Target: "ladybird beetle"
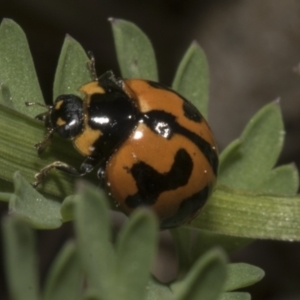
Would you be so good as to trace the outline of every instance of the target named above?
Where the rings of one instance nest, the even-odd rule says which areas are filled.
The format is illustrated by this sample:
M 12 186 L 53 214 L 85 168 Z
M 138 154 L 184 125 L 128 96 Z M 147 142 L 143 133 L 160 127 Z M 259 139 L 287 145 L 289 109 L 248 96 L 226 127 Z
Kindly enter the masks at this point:
M 161 229 L 176 227 L 192 219 L 204 205 L 212 191 L 217 176 L 218 158 L 215 142 L 211 131 L 206 121 L 198 110 L 186 99 L 171 89 L 153 81 L 138 79 L 125 79 L 117 78 L 109 71 L 93 81 L 81 87 L 84 99 L 72 94 L 58 96 L 52 107 L 47 105 L 48 111 L 35 117 L 44 122 L 47 129 L 47 133 L 43 141 L 35 145 L 40 153 L 48 146 L 51 136 L 55 133 L 66 139 L 71 139 L 75 148 L 85 157 L 79 171 L 65 163 L 57 161 L 47 166 L 35 175 L 36 181 L 35 186 L 41 183 L 51 169 L 55 168 L 77 176 L 83 176 L 98 167 L 98 177 L 105 182 L 109 193 L 124 213 L 129 214 L 136 208 L 140 206 L 147 206 L 152 208 L 159 218 Z M 36 103 L 26 103 L 31 106 Z

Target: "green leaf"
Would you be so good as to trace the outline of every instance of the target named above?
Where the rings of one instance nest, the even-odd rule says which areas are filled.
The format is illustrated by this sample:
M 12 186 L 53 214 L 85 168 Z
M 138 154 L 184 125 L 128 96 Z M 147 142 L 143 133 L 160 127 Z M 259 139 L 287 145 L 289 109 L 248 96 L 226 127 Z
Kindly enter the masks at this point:
M 283 123 L 278 101 L 277 101 L 262 108 L 250 121 L 243 132 L 239 141 L 230 146 L 231 151 L 225 151 L 220 157 L 219 177 L 218 182 L 228 187 L 243 190 L 249 190 L 255 192 L 257 188 L 266 177 L 277 160 L 282 148 L 284 136 Z
M 11 193 L 7 193 L 1 192 L 0 195 L 0 201 L 9 202 L 10 199 L 12 195 Z
M 75 227 L 78 245 L 80 259 L 81 259 L 83 268 L 87 277 L 88 285 L 92 292 L 97 292 L 104 299 L 112 299 L 111 296 L 115 288 L 113 280 L 113 272 L 115 265 L 115 252 L 111 243 L 111 239 L 110 226 L 106 196 L 103 192 L 100 192 L 88 185 L 86 186 L 77 199 L 74 211 L 75 215 Z
M 0 29 L 0 83 L 2 84 L 0 97 L 1 103 L 17 110 L 30 116 L 35 116 L 42 110 L 36 106 L 29 107 L 25 109 L 25 101 L 36 102 L 43 102 L 43 97 L 39 85 L 26 37 L 22 29 L 13 21 L 9 19 L 4 19 L 1 24 Z
M 6 217 L 3 221 L 4 252 L 5 258 L 7 280 L 11 298 L 15 300 L 38 300 L 38 276 L 37 272 L 38 268 L 35 252 L 35 241 L 33 231 L 26 222 L 16 217 Z
M 44 290 L 44 295 L 43 300 L 63 300 L 68 299 L 77 300 L 81 299 L 81 295 L 83 287 L 81 286 L 82 276 L 78 258 L 76 253 L 76 249 L 74 243 L 68 242 L 59 253 L 54 261 L 48 274 Z
M 230 292 L 226 293 L 223 293 L 219 299 L 217 300 L 251 300 L 251 297 L 249 293 L 243 292 Z
M 177 254 L 178 266 L 179 273 L 178 277 L 180 278 L 186 274 L 194 264 L 197 259 L 206 252 L 214 247 L 218 246 L 224 250 L 228 253 L 235 251 L 249 244 L 252 240 L 252 239 L 223 235 L 198 229 L 182 227 L 170 230 L 174 240 Z
M 211 300 L 217 300 L 222 292 L 226 277 L 226 259 L 224 254 L 221 250 L 213 249 L 201 257 L 195 264 L 184 280 L 171 286 L 173 291 L 176 296 L 175 299 L 178 300 L 196 300 L 200 299 Z
M 13 186 L 12 182 L 1 179 L 1 175 L 0 178 L 0 190 L 3 194 L 4 193 L 0 198 L 0 201 L 4 201 L 7 202 L 10 200 L 6 197 L 9 195 L 3 195 L 7 193 L 7 194 L 11 194 L 13 191 Z M 1 161 L 1 157 L 0 159 Z M 1 174 L 1 170 L 0 172 Z M 3 198 L 4 197 L 6 198 Z
M 212 232 L 201 230 L 196 230 L 196 237 L 194 241 L 194 245 L 193 254 L 194 257 L 198 257 L 206 252 L 210 249 L 217 246 L 221 248 L 228 253 L 231 253 L 235 251 L 244 247 L 253 241 L 252 239 L 225 235 L 220 234 Z
M 0 103 L 1 103 L 8 107 L 13 109 L 14 107 L 14 106 L 11 95 L 9 87 L 7 85 L 0 82 Z
M 116 277 L 115 282 L 120 283 L 115 287 L 116 293 L 115 299 L 124 299 L 137 300 L 144 299 L 146 292 L 145 288 L 150 278 L 150 270 L 156 250 L 158 229 L 158 223 L 154 215 L 150 210 L 142 209 L 135 211 L 126 226 L 121 232 L 118 237 L 116 248 L 117 252 L 117 260 L 115 273 Z
M 179 65 L 172 85 L 173 89 L 182 95 L 194 104 L 206 119 L 207 117 L 208 107 L 209 89 L 209 73 L 208 64 L 204 52 L 196 42 L 193 42 L 185 54 L 182 60 Z
M 54 101 L 59 95 L 66 94 L 75 94 L 79 96 L 83 96 L 78 91 L 81 86 L 86 83 L 92 81 L 91 75 L 89 70 L 87 66 L 89 59 L 84 50 L 79 43 L 70 36 L 66 36 L 60 55 L 56 71 L 53 90 L 53 95 Z
M 156 81 L 158 81 L 157 69 L 155 55 L 150 41 L 148 38 L 137 26 L 130 22 L 120 19 L 110 18 L 109 21 L 111 22 L 117 55 L 118 60 L 122 76 L 125 78 L 141 78 Z
M 212 231 L 216 233 L 243 237 L 284 240 L 291 241 L 295 240 L 300 241 L 300 196 L 286 197 L 260 194 L 256 194 L 249 192 L 225 189 L 219 186 L 197 218 L 196 218 L 186 227 L 193 227 Z
M 34 170 L 34 164 L 38 159 L 36 151 L 33 147 L 34 140 L 42 139 L 44 130 L 39 126 L 37 122 L 17 112 L 7 108 L 2 105 L 0 108 L 0 136 L 1 140 L 0 147 L 0 177 L 7 181 L 12 181 L 13 174 L 16 170 L 20 170 L 28 178 L 32 178 L 38 169 Z
M 74 219 L 74 208 L 76 204 L 76 201 L 80 201 L 80 196 L 76 195 L 70 195 L 64 199 L 62 203 L 60 212 L 61 212 L 62 219 L 65 223 Z
M 250 286 L 261 280 L 264 276 L 265 274 L 263 270 L 255 266 L 244 263 L 233 263 L 227 265 L 227 279 L 225 285 L 224 291 L 231 291 L 249 286 Z
M 257 192 L 265 193 L 269 194 L 278 195 L 292 196 L 296 195 L 299 187 L 299 176 L 298 171 L 295 165 L 291 164 L 292 165 L 286 165 L 280 166 L 270 171 L 270 172 L 257 188 Z
M 102 296 L 92 294 L 89 294 L 85 296 L 84 299 L 85 300 L 104 300 L 104 299 L 100 297 Z
M 194 263 L 198 258 L 199 257 L 193 257 L 193 253 L 192 255 L 193 250 L 194 242 L 193 238 L 195 237 L 195 231 L 191 228 L 190 228 L 181 227 L 170 230 L 175 244 L 178 264 L 178 277 L 179 279 L 186 275 L 186 274 Z
M 148 300 L 162 300 L 160 299 L 167 300 L 174 300 L 174 296 L 172 292 L 168 286 L 156 281 L 157 280 L 153 279 L 151 280 L 150 280 L 147 286 L 147 295 L 145 299 Z
M 227 181 L 226 176 L 230 176 L 230 170 L 231 166 L 235 164 L 237 162 L 242 160 L 243 159 L 242 148 L 242 143 L 241 139 L 237 139 L 233 141 L 222 151 L 222 152 L 219 157 L 218 183 L 220 184 L 223 181 Z M 233 173 L 231 181 L 233 182 L 234 178 L 237 174 Z
M 44 198 L 41 194 L 40 194 L 23 178 L 19 172 L 15 172 L 14 178 L 15 194 L 12 195 L 10 200 L 9 205 L 10 212 L 21 216 L 27 220 L 33 227 L 41 229 L 52 229 L 60 227 L 62 223 L 60 213 L 60 206 L 61 206 L 59 202 Z

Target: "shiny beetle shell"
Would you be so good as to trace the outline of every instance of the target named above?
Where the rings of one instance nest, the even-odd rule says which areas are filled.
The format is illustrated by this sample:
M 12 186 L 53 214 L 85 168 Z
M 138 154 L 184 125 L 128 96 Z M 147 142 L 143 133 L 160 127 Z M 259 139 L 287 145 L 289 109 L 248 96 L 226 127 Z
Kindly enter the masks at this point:
M 154 210 L 160 221 L 161 228 L 172 228 L 190 221 L 202 208 L 211 194 L 217 176 L 218 158 L 215 142 L 211 131 L 206 121 L 198 110 L 186 99 L 171 89 L 155 82 L 139 79 L 116 79 L 111 72 L 107 72 L 96 80 L 83 86 L 80 91 L 85 95 L 83 99 L 73 95 L 60 95 L 47 113 L 41 114 L 37 118 L 44 121 L 48 130 L 45 140 L 38 144 L 42 149 L 52 133 L 56 132 L 63 137 L 72 139 L 74 146 L 82 155 L 86 157 L 79 171 L 63 163 L 52 164 L 43 169 L 35 178 L 42 181 L 51 168 L 57 168 L 72 174 L 82 176 L 98 167 L 98 175 L 105 184 L 115 202 L 126 214 L 130 214 L 136 207 L 147 206 Z

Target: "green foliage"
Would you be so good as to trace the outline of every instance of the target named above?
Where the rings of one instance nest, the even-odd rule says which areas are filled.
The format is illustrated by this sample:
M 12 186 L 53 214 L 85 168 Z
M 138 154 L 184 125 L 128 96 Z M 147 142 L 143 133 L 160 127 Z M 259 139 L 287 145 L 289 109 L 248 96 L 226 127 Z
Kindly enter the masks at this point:
M 0 71 L 1 94 L 0 99 L 1 103 L 22 113 L 24 113 L 24 101 L 43 102 L 42 94 L 40 89 L 33 62 L 26 37 L 22 29 L 16 23 L 8 19 L 2 21 L 0 28 Z M 38 112 L 38 107 L 30 107 L 25 113 L 33 118 Z
M 115 46 L 122 76 L 125 78 L 141 78 L 156 81 L 158 81 L 158 75 L 156 63 L 155 54 L 150 41 L 146 35 L 134 24 L 125 20 L 110 18 L 109 20 L 111 23 L 115 42 Z
M 150 278 L 150 268 L 156 249 L 158 226 L 155 216 L 149 210 L 137 210 L 120 234 L 115 247 L 111 242 L 111 232 L 106 197 L 102 195 L 94 188 L 86 186 L 79 195 L 74 204 L 75 216 L 75 229 L 77 237 L 77 247 L 72 243 L 67 243 L 58 255 L 53 264 L 48 276 L 42 298 L 38 297 L 37 278 L 36 270 L 33 232 L 30 226 L 19 216 L 11 217 L 4 220 L 3 230 L 6 248 L 5 250 L 10 287 L 15 300 L 38 299 L 81 299 L 85 295 L 92 295 L 97 299 L 126 299 L 139 300 L 144 298 L 146 292 L 145 288 Z M 87 289 L 83 288 L 82 281 L 84 273 L 87 279 Z M 27 294 L 23 293 L 29 286 L 33 288 Z
M 209 72 L 206 57 L 203 50 L 199 46 L 196 42 L 193 42 L 186 52 L 177 70 L 172 86 L 172 88 L 191 101 L 195 105 L 205 118 L 207 118 L 208 103 L 209 89 Z
M 79 43 L 70 36 L 66 36 L 60 55 L 56 72 L 54 81 L 53 92 L 53 100 L 55 100 L 59 95 L 72 93 L 81 96 L 77 89 L 82 85 L 91 81 L 91 75 L 87 66 L 89 59 L 85 52 Z M 80 63 L 74 64 L 75 61 Z M 74 76 L 70 76 L 70 74 L 74 74 Z
M 19 26 L 11 20 L 4 20 L 0 27 L 0 191 L 0 200 L 8 202 L 11 213 L 3 222 L 3 231 L 5 242 L 6 270 L 10 292 L 14 300 L 61 299 L 109 300 L 114 299 L 166 299 L 245 300 L 251 298 L 248 293 L 234 291 L 259 281 L 264 276 L 263 271 L 256 267 L 244 264 L 226 264 L 226 254 L 216 246 L 222 247 L 228 253 L 250 243 L 252 238 L 270 238 L 280 240 L 300 240 L 300 204 L 298 191 L 299 177 L 294 165 L 274 167 L 283 146 L 284 130 L 280 108 L 277 101 L 262 108 L 250 121 L 239 138 L 231 143 L 220 156 L 219 180 L 211 199 L 199 216 L 185 227 L 172 230 L 178 256 L 179 272 L 177 280 L 171 285 L 162 284 L 150 278 L 150 268 L 155 252 L 157 240 L 157 223 L 154 216 L 147 210 L 139 210 L 135 212 L 117 238 L 116 244 L 112 244 L 108 212 L 109 200 L 106 194 L 87 186 L 74 196 L 73 179 L 61 173 L 53 171 L 38 192 L 28 183 L 34 180 L 33 175 L 44 166 L 56 160 L 61 160 L 78 167 L 82 159 L 66 141 L 54 136 L 52 145 L 39 158 L 33 145 L 44 138 L 44 126 L 31 118 L 43 110 L 38 106 L 24 107 L 24 101 L 42 102 L 42 96 L 25 36 Z M 110 19 L 115 40 L 116 50 L 122 75 L 128 78 L 136 77 L 157 80 L 158 75 L 155 57 L 150 41 L 140 29 L 128 21 Z M 173 82 L 173 88 L 190 100 L 206 117 L 208 101 L 208 68 L 204 52 L 195 42 L 191 44 L 180 63 Z M 34 249 L 34 235 L 31 228 L 49 229 L 59 227 L 62 223 L 74 219 L 77 243 L 68 242 L 58 255 L 50 270 L 43 291 L 39 291 L 36 270 L 36 257 Z M 74 93 L 80 95 L 77 89 L 91 79 L 87 66 L 88 57 L 77 41 L 67 36 L 61 51 L 54 82 L 53 97 L 63 93 Z M 96 176 L 92 174 L 85 179 L 97 184 Z M 87 286 L 82 285 L 84 277 L 87 282 Z
M 19 172 L 14 173 L 14 188 L 15 192 L 11 196 L 9 202 L 9 208 L 11 213 L 15 213 L 20 216 L 28 220 L 32 226 L 37 228 L 44 229 L 51 229 L 56 228 L 61 226 L 62 222 L 60 214 L 60 203 L 51 199 L 47 199 L 39 193 L 21 176 Z
M 47 300 L 63 300 L 67 299 L 78 300 L 83 298 L 81 296 L 82 292 L 82 288 L 81 284 L 83 276 L 79 262 L 78 256 L 75 244 L 72 242 L 67 242 L 58 254 L 52 265 L 47 277 L 45 286 L 43 291 L 43 295 L 42 299 Z
M 189 299 L 192 300 L 202 299 L 211 300 L 218 299 L 224 289 L 223 285 L 224 286 L 226 278 L 226 259 L 223 253 L 216 249 L 212 249 L 195 262 L 194 266 L 183 280 L 172 284 L 171 288 L 175 294 L 177 294 L 176 299 L 181 300 Z
M 212 249 L 196 260 L 186 277 L 174 282 L 171 286 L 162 284 L 150 278 L 150 269 L 156 250 L 157 243 L 158 223 L 153 213 L 145 209 L 139 209 L 133 214 L 118 236 L 116 243 L 112 244 L 111 229 L 108 212 L 108 203 L 105 195 L 92 186 L 86 184 L 81 186 L 81 191 L 73 202 L 75 221 L 76 244 L 68 242 L 58 254 L 49 271 L 43 290 L 39 290 L 38 285 L 34 233 L 27 221 L 21 216 L 15 214 L 3 220 L 3 231 L 5 250 L 6 271 L 10 290 L 14 300 L 87 299 L 103 300 L 124 299 L 138 300 L 145 299 L 150 300 L 157 299 L 180 300 L 204 299 L 208 300 L 229 299 L 248 299 L 242 297 L 243 293 L 228 293 L 234 290 L 250 285 L 260 280 L 263 276 L 263 271 L 256 267 L 244 264 L 226 264 L 226 257 L 224 252 L 219 249 Z M 86 278 L 86 284 L 83 284 L 83 278 Z M 236 298 L 238 294 L 242 298 Z
M 6 269 L 8 284 L 11 295 L 14 300 L 22 299 L 39 300 L 38 289 L 37 258 L 34 250 L 35 246 L 34 234 L 31 228 L 22 219 L 15 217 L 8 217 L 3 220 L 3 230 L 4 246 Z
M 258 186 L 263 192 L 263 187 L 262 183 L 267 177 L 277 161 L 283 145 L 284 133 L 282 118 L 278 100 L 262 108 L 249 122 L 238 141 L 234 141 L 220 156 L 219 183 L 231 188 L 242 190 L 257 192 Z
M 227 268 L 227 274 L 228 276 L 224 289 L 226 292 L 233 291 L 237 289 L 246 287 L 252 285 L 257 282 L 261 280 L 264 276 L 264 272 L 261 269 L 251 265 L 243 263 L 236 263 L 232 264 L 229 264 Z

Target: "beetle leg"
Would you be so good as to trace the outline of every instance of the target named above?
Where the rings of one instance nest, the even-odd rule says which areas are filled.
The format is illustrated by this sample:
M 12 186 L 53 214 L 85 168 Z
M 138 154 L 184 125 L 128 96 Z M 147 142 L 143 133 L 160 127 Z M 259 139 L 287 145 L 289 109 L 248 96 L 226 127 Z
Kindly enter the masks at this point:
M 100 162 L 99 158 L 93 156 L 89 156 L 87 157 L 86 157 L 82 164 L 81 163 L 80 169 L 82 173 L 86 174 L 92 171 Z
M 43 140 L 40 142 L 34 145 L 34 148 L 36 148 L 38 152 L 38 154 L 41 154 L 46 148 L 47 147 L 49 146 L 51 139 L 53 135 L 54 130 L 52 129 L 48 131 L 45 136 Z
M 82 176 L 86 174 L 78 171 L 73 167 L 63 162 L 59 161 L 56 161 L 52 163 L 41 169 L 41 171 L 34 176 L 36 180 L 33 184 L 34 187 L 36 187 L 42 183 L 45 179 L 50 171 L 54 168 L 62 171 L 75 176 Z
M 100 186 L 103 187 L 107 186 L 107 184 L 105 176 L 105 165 L 101 165 L 103 166 L 100 166 L 97 172 L 97 177 L 99 178 L 100 182 Z
M 87 157 L 82 164 L 79 171 L 77 170 L 72 166 L 66 163 L 60 161 L 56 161 L 48 165 L 42 169 L 39 173 L 35 174 L 36 183 L 35 181 L 32 186 L 36 187 L 44 181 L 50 171 L 55 168 L 66 173 L 74 176 L 81 177 L 92 171 L 99 162 L 100 161 L 93 157 Z

